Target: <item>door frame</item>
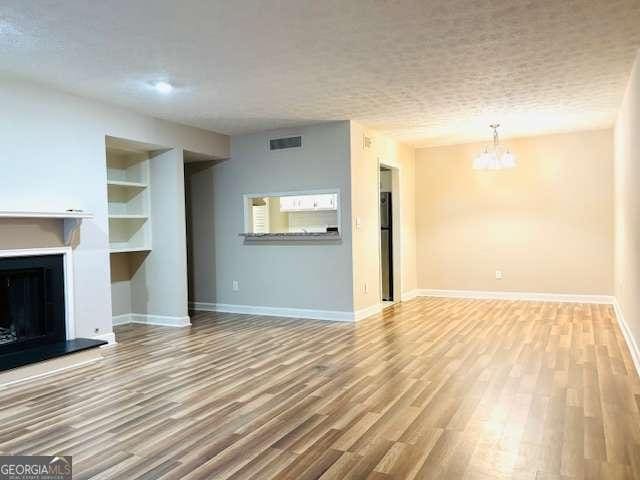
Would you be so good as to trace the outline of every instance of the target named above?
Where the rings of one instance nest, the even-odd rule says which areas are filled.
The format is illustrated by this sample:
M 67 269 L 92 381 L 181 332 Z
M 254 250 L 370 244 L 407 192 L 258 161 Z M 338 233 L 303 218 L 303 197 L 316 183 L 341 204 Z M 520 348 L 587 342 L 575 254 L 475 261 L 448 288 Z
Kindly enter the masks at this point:
M 392 204 L 392 257 L 393 303 L 397 303 L 401 300 L 402 290 L 401 237 L 401 232 L 402 226 L 400 220 L 401 205 L 400 188 L 400 169 L 392 164 L 386 162 L 378 157 L 377 192 L 377 207 L 378 213 L 377 217 L 378 247 L 379 289 L 379 301 L 382 302 L 382 250 L 381 246 L 380 193 L 381 181 L 380 166 L 391 170 L 392 180 L 391 192 Z

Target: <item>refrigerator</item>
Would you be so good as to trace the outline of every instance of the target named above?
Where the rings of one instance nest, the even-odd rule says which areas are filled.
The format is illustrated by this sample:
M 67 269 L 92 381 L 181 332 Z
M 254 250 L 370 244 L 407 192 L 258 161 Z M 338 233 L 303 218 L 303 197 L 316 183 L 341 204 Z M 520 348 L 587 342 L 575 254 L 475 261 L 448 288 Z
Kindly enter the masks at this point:
M 381 251 L 381 269 L 382 291 L 382 301 L 393 301 L 393 259 L 392 255 L 393 249 L 392 240 L 393 236 L 392 231 L 392 203 L 391 192 L 380 192 L 380 199 Z

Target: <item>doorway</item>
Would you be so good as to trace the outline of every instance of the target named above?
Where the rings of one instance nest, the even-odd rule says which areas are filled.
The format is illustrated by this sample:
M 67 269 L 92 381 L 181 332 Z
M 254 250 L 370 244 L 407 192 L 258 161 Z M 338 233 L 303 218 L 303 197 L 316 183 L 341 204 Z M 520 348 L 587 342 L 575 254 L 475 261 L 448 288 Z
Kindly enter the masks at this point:
M 381 301 L 385 303 L 392 303 L 399 299 L 400 286 L 399 271 L 399 240 L 398 231 L 399 225 L 398 218 L 399 208 L 398 210 L 399 200 L 398 189 L 399 185 L 398 176 L 398 170 L 380 163 L 379 170 L 379 234 Z
M 389 302 L 394 300 L 393 269 L 393 222 L 392 207 L 393 201 L 391 183 L 391 171 L 385 167 L 380 167 L 380 248 L 381 296 L 382 301 Z

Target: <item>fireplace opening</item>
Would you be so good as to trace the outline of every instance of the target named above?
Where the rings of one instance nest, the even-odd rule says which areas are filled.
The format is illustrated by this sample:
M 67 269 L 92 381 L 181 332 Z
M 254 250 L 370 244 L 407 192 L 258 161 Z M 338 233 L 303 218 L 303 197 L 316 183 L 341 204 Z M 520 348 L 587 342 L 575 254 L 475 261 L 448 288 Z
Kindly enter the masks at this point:
M 39 256 L 0 258 L 0 355 L 19 351 L 65 340 L 66 334 L 64 277 L 63 255 L 45 255 Z

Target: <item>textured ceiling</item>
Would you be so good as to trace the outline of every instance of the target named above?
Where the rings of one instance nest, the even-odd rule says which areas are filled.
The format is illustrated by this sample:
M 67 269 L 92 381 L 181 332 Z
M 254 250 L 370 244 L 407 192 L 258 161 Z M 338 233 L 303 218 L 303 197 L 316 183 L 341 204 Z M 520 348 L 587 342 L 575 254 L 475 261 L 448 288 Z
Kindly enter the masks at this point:
M 433 145 L 489 138 L 488 123 L 500 122 L 507 137 L 611 126 L 640 43 L 640 0 L 420 0 L 414 1 L 370 0 L 188 0 L 110 0 L 92 1 L 2 0 L 0 11 L 0 73 L 27 77 L 69 91 L 115 103 L 162 118 L 232 134 L 337 119 L 352 119 L 415 145 Z M 174 95 L 160 96 L 148 84 L 162 78 L 179 86 Z

